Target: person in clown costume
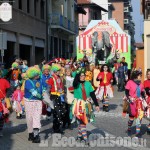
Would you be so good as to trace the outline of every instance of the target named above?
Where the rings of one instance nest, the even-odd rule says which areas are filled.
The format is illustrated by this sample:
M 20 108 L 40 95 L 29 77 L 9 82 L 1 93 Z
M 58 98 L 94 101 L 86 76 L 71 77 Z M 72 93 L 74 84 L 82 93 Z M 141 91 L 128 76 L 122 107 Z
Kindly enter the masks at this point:
M 103 111 L 104 111 L 108 112 L 109 110 L 109 98 L 112 98 L 113 96 L 113 92 L 111 84 L 113 83 L 113 77 L 112 73 L 111 73 L 109 68 L 107 64 L 104 64 L 101 68 L 101 70 L 97 77 L 97 81 L 100 81 L 100 84 L 95 93 L 97 98 L 97 99 L 102 100 L 103 104 Z
M 51 70 L 53 73 L 51 77 L 48 81 L 48 85 L 50 86 L 50 94 L 51 94 L 50 98 L 53 102 L 54 103 L 53 116 L 53 127 L 54 133 L 61 133 L 63 134 L 62 128 L 63 124 L 63 121 L 65 116 L 66 110 L 65 106 L 66 106 L 65 100 L 64 89 L 62 78 L 61 79 L 60 74 L 61 66 L 58 64 L 53 64 L 51 68 Z
M 16 117 L 17 119 L 21 119 L 22 117 L 23 112 L 24 114 L 24 106 L 22 104 L 23 97 L 24 95 L 23 91 L 21 91 L 21 87 L 19 84 L 16 88 L 16 89 L 12 95 L 13 107 L 13 108 L 16 113 Z
M 99 111 L 99 105 L 96 98 L 95 94 L 94 89 L 89 81 L 85 81 L 85 72 L 79 72 L 75 77 L 74 82 L 73 80 L 74 94 L 74 100 L 72 103 L 72 105 L 70 111 L 70 118 L 71 118 L 73 122 L 73 120 L 77 119 L 78 125 L 79 123 L 78 129 L 78 133 L 77 140 L 83 140 L 86 142 L 88 142 L 87 135 L 86 126 L 88 123 L 89 122 L 94 122 L 94 116 L 93 111 L 94 113 L 93 105 L 93 101 L 96 106 L 96 110 Z
M 49 80 L 51 76 L 50 71 L 51 67 L 47 64 L 45 65 L 43 65 L 42 70 L 41 81 L 42 79 L 42 86 L 43 92 L 46 92 L 47 91 L 49 87 L 48 86 L 48 80 Z M 42 115 L 45 120 L 47 118 L 49 121 L 51 114 L 51 108 L 47 106 L 46 107 L 46 103 L 45 105 L 43 101 L 42 105 L 43 105 Z
M 146 94 L 146 99 L 148 106 L 146 110 L 146 117 L 149 118 L 150 118 L 150 69 L 147 69 L 146 75 L 147 73 L 147 78 L 144 82 L 144 87 Z M 150 122 L 149 125 L 146 127 L 148 127 L 147 134 L 150 135 Z
M 137 70 L 135 71 L 133 71 L 131 75 L 131 78 L 127 83 L 125 87 L 125 96 L 124 100 L 127 100 L 129 103 L 129 109 L 130 107 L 129 115 L 128 128 L 127 130 L 128 134 L 131 134 L 131 128 L 135 119 L 136 122 L 136 132 L 135 136 L 138 137 L 142 136 L 141 135 L 140 131 L 142 120 L 142 119 L 144 116 L 144 111 L 147 106 L 145 99 L 145 95 L 144 88 L 143 84 L 141 82 L 142 72 Z
M 12 65 L 11 79 L 10 81 L 11 85 L 16 86 L 19 84 L 19 80 L 21 79 L 21 73 L 19 69 L 19 64 L 16 62 L 15 61 Z
M 8 122 L 9 111 L 8 110 L 6 106 L 7 105 L 5 101 L 5 99 L 7 91 L 10 87 L 10 85 L 8 81 L 2 77 L 1 71 L 0 73 L 0 137 L 4 136 L 3 135 L 2 131 L 3 129 L 4 123 L 7 122 Z
M 40 70 L 38 68 L 34 67 L 30 67 L 27 71 L 27 77 L 30 78 L 26 80 L 25 83 L 24 97 L 25 103 L 26 117 L 27 125 L 29 136 L 28 140 L 33 142 L 34 143 L 40 143 L 40 139 L 39 134 L 41 126 L 41 121 L 40 123 L 42 111 L 42 84 L 40 78 Z

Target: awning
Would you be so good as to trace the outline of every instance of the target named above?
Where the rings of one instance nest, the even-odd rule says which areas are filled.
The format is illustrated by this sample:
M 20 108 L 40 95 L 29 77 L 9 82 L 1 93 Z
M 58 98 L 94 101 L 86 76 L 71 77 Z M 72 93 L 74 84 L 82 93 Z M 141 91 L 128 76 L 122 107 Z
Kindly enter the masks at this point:
M 35 39 L 35 47 L 39 47 L 44 48 L 45 46 L 44 40 L 40 39 Z
M 32 39 L 31 37 L 23 35 L 19 35 L 19 44 L 30 45 L 32 45 L 33 44 Z
M 14 42 L 16 42 L 16 37 L 15 33 L 11 32 L 7 32 L 7 41 Z

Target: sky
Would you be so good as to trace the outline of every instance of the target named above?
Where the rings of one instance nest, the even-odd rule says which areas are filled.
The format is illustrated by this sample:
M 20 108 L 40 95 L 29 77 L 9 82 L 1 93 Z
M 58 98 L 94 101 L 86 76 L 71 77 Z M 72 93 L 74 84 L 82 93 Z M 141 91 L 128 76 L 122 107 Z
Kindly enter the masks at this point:
M 136 43 L 140 43 L 143 42 L 142 39 L 142 35 L 144 31 L 144 22 L 143 15 L 140 14 L 140 0 L 131 0 L 132 8 L 133 8 L 133 12 L 130 14 L 133 16 L 133 20 L 135 24 L 135 37 L 134 35 L 135 41 Z M 108 0 L 90 0 L 93 2 L 97 4 L 106 9 L 108 9 Z M 108 17 L 108 16 L 109 15 L 105 16 Z
M 142 39 L 142 35 L 144 31 L 144 20 L 143 15 L 140 14 L 140 0 L 131 0 L 131 3 L 133 8 L 133 12 L 131 13 L 133 17 L 133 20 L 135 24 L 135 34 L 134 38 L 135 36 L 135 41 L 136 43 L 140 43 L 143 42 Z

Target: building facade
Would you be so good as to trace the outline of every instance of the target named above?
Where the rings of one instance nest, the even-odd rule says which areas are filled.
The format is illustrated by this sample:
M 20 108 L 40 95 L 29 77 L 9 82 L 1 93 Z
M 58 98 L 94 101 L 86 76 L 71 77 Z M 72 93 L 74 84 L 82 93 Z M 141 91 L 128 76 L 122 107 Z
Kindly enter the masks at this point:
M 149 67 L 150 69 L 150 63 L 149 59 L 150 53 L 150 28 L 149 30 L 150 24 L 150 0 L 141 0 L 141 12 L 144 16 L 144 38 L 143 36 L 144 40 L 143 38 L 144 42 L 144 73 L 146 73 L 146 71 Z
M 135 29 L 135 24 L 132 17 L 131 12 L 133 11 L 131 3 L 131 0 L 109 0 L 109 3 L 110 1 L 113 5 L 115 9 L 112 13 L 112 18 L 113 18 L 117 21 L 120 26 L 125 32 L 131 36 L 131 47 L 132 45 L 131 49 L 133 50 L 135 49 L 134 45 L 135 41 L 134 39 Z
M 82 8 L 78 7 L 77 2 L 77 0 L 50 0 L 49 5 L 49 41 L 50 51 L 49 56 L 50 58 L 55 57 L 71 58 L 72 57 L 76 55 L 76 37 L 78 34 L 78 13 L 83 13 L 82 10 Z
M 83 33 L 83 32 L 86 28 L 88 24 L 89 24 L 91 20 L 101 20 L 102 18 L 101 12 L 104 11 L 102 12 L 107 12 L 108 14 L 108 10 L 105 9 L 99 5 L 95 3 L 91 0 L 78 0 L 77 3 L 78 1 L 78 5 L 83 7 L 83 8 L 86 12 L 86 14 L 79 14 L 79 34 Z
M 0 28 L 1 32 L 6 32 L 7 34 L 7 48 L 5 51 L 4 62 L 7 62 L 8 67 L 10 67 L 10 63 L 15 55 L 20 58 L 23 59 L 27 60 L 29 65 L 37 64 L 40 63 L 42 58 L 47 56 L 46 55 L 46 14 L 45 9 L 46 7 L 45 0 L 15 0 L 14 2 L 12 1 L 9 3 L 13 6 L 12 13 L 12 18 L 9 22 L 5 23 L 1 21 L 0 24 Z M 2 1 L 5 2 L 5 0 Z

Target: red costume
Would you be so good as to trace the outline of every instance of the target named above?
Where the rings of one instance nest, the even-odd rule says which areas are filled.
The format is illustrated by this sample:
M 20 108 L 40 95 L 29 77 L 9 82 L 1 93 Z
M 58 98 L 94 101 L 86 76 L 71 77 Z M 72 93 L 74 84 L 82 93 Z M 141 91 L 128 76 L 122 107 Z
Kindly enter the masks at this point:
M 48 81 L 48 85 L 50 85 L 51 86 L 50 91 L 51 92 L 59 92 L 59 90 L 63 90 L 63 85 L 62 81 L 60 77 L 55 75 L 54 73 L 52 76 Z
M 148 97 L 147 99 L 147 103 L 150 104 L 150 84 L 150 80 L 145 80 L 144 83 L 144 89 L 148 88 L 146 89 L 149 90 L 149 92 L 146 92 Z
M 110 84 L 112 79 L 113 79 L 113 76 L 111 72 L 107 72 L 106 77 L 106 83 L 104 83 L 104 79 L 105 77 L 104 72 L 101 72 L 99 73 L 97 78 L 100 79 L 100 86 L 106 86 Z

